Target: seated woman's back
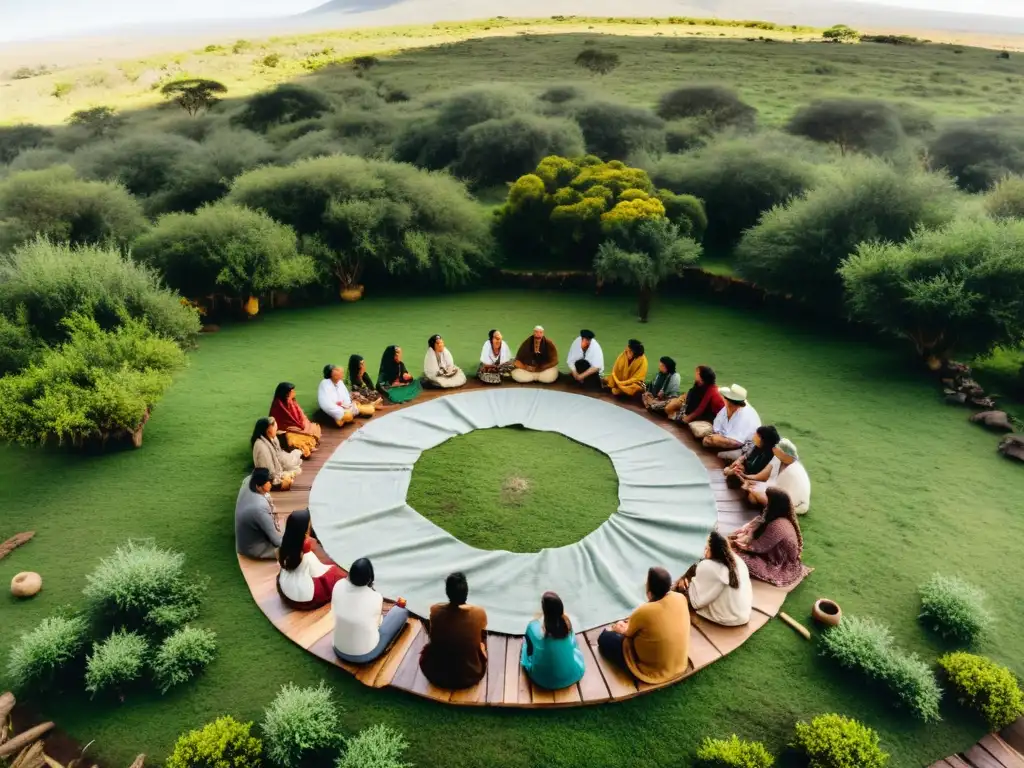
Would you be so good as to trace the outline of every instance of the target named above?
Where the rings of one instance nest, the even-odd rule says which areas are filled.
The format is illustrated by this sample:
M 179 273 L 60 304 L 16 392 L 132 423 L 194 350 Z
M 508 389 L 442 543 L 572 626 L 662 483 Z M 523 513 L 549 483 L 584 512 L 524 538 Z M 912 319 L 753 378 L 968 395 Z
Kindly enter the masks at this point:
M 571 623 L 565 614 L 561 599 L 553 592 L 546 592 L 542 598 L 542 620 L 534 620 L 527 626 L 521 658 L 522 665 L 530 678 L 538 685 L 546 689 L 555 690 L 567 687 L 579 681 L 585 673 L 585 663 L 582 650 L 578 647 Z
M 482 607 L 465 604 L 468 598 L 468 587 L 464 574 L 454 572 L 446 579 L 446 591 L 450 602 L 431 606 L 428 632 L 429 640 L 421 653 L 420 666 L 428 680 L 440 687 L 456 689 L 473 686 L 482 679 L 486 671 L 487 657 L 483 647 L 487 623 L 486 611 Z
M 355 586 L 349 578 L 335 584 L 332 596 L 331 605 L 334 618 L 334 648 L 343 653 L 354 656 L 365 654 L 373 651 L 379 640 L 379 627 L 382 615 L 383 597 L 370 586 Z
M 742 626 L 749 622 L 752 610 L 752 588 L 748 569 L 744 561 L 730 552 L 729 556 L 733 562 L 736 586 L 732 586 L 729 566 L 714 559 L 704 559 L 697 565 L 695 575 L 689 587 L 690 602 L 698 615 L 715 623 L 725 626 Z

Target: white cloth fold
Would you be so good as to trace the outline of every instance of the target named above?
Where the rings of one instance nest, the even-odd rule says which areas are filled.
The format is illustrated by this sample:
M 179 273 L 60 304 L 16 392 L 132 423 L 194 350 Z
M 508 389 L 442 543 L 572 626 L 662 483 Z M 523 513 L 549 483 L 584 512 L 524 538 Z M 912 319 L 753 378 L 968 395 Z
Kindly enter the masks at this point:
M 577 361 L 584 359 L 593 367 L 597 368 L 599 374 L 604 373 L 604 362 L 603 351 L 599 343 L 596 338 L 591 340 L 588 348 L 585 351 L 582 346 L 582 337 L 578 336 L 571 345 L 567 359 L 567 364 L 570 371 L 575 370 L 575 365 Z
M 504 341 L 501 342 L 500 352 L 497 357 L 494 355 L 492 343 L 488 339 L 483 345 L 480 357 L 480 362 L 485 365 L 498 365 L 510 362 L 512 357 L 508 344 Z

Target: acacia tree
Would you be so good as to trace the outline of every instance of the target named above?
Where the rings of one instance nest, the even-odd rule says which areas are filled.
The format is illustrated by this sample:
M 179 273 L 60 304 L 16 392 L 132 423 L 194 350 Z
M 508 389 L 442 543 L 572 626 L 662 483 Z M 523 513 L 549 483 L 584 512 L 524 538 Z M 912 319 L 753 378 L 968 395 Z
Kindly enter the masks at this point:
M 219 82 L 207 79 L 186 79 L 167 83 L 161 89 L 161 93 L 174 101 L 191 116 L 195 116 L 202 109 L 208 109 L 218 101 L 218 96 L 227 92 L 226 86 Z
M 826 40 L 837 42 L 852 42 L 860 39 L 860 33 L 848 26 L 843 24 L 837 24 L 827 29 L 822 33 L 822 37 Z
M 843 155 L 853 151 L 883 154 L 895 150 L 903 142 L 905 135 L 899 114 L 893 106 L 883 101 L 864 99 L 850 99 L 839 98 L 817 100 L 802 108 L 792 117 L 787 126 L 787 131 L 792 134 L 806 137 L 818 142 L 835 144 Z
M 575 60 L 576 65 L 596 75 L 605 75 L 617 68 L 620 64 L 620 59 L 617 53 L 610 52 L 606 52 L 591 48 L 587 48 L 578 54 Z
M 955 351 L 966 356 L 983 355 L 1000 346 L 1017 349 L 1024 339 L 1024 221 L 1018 220 L 960 219 L 934 231 L 919 230 L 904 244 L 877 242 L 861 244 L 840 270 L 853 314 L 889 333 L 911 340 L 918 355 L 931 360 L 946 358 Z
M 95 137 L 103 136 L 114 131 L 122 125 L 124 121 L 122 117 L 116 113 L 114 108 L 107 106 L 99 106 L 94 108 L 76 111 L 68 119 L 69 125 L 81 127 L 87 130 Z

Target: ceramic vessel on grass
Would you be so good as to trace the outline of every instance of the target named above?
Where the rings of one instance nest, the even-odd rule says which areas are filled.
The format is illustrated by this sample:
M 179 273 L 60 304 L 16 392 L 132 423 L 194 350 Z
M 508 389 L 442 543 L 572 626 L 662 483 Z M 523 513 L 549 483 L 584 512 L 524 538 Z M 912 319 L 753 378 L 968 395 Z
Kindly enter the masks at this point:
M 340 296 L 343 301 L 350 302 L 358 301 L 362 298 L 364 291 L 364 286 L 360 284 L 341 289 Z
M 11 592 L 14 597 L 19 598 L 27 598 L 35 596 L 42 589 L 42 579 L 38 573 L 30 572 L 22 572 L 14 576 L 11 583 Z
M 812 610 L 812 615 L 815 621 L 825 626 L 837 626 L 841 621 L 842 613 L 840 606 L 832 600 L 824 599 L 820 599 L 816 601 Z

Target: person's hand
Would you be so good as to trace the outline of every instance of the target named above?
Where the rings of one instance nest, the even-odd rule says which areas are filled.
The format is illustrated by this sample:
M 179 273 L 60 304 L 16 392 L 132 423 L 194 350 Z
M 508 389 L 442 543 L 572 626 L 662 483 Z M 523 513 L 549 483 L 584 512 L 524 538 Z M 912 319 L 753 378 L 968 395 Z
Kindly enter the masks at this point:
M 612 631 L 621 634 L 625 634 L 628 628 L 628 623 L 624 621 L 617 621 L 612 627 Z
M 680 580 L 680 585 L 683 590 L 687 590 L 691 582 L 691 578 L 685 577 Z

